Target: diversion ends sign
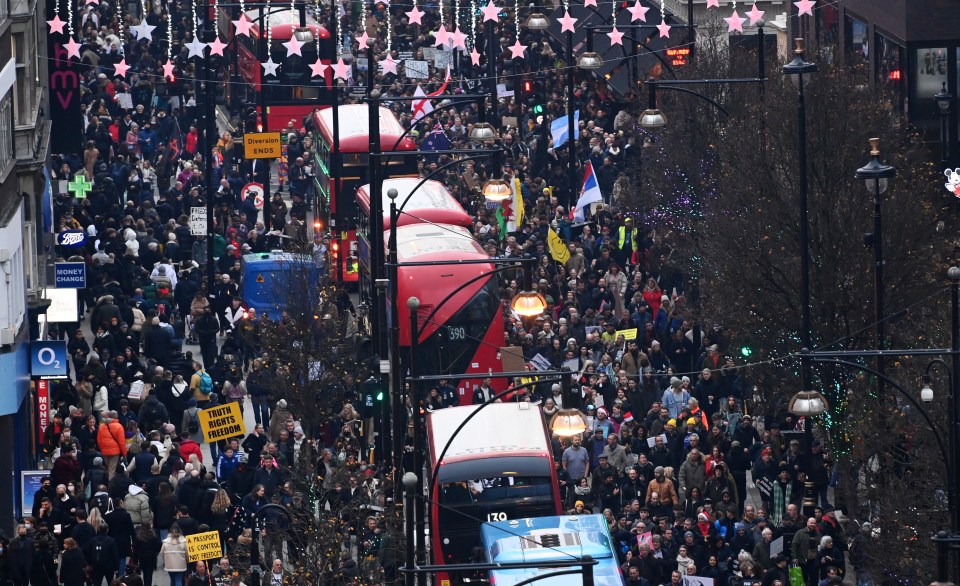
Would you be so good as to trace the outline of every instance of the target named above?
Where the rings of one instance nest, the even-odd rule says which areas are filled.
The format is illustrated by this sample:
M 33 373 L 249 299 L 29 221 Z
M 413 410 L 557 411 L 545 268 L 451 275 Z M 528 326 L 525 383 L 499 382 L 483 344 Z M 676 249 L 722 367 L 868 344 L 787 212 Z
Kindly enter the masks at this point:
M 282 154 L 281 137 L 279 132 L 266 132 L 262 133 L 247 133 L 243 134 L 244 156 L 247 159 L 263 159 L 280 158 Z
M 220 536 L 218 531 L 211 531 L 192 535 L 186 537 L 186 543 L 188 559 L 189 563 L 214 559 L 219 559 L 222 555 L 222 550 L 220 542 Z
M 198 418 L 206 443 L 212 443 L 232 437 L 247 435 L 241 411 L 238 403 L 232 402 L 225 404 L 207 408 L 199 411 Z

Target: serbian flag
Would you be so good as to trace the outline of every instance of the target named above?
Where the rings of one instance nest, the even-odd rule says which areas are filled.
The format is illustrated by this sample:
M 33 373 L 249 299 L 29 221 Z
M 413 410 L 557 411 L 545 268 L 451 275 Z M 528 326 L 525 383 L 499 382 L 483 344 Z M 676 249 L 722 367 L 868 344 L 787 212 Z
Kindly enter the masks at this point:
M 445 92 L 451 79 L 450 70 L 449 65 L 446 70 L 446 74 L 445 81 L 438 90 L 427 95 L 419 84 L 414 93 L 414 97 L 424 98 L 419 100 L 413 100 L 411 104 L 414 122 L 433 112 L 434 108 L 429 98 L 439 96 Z
M 573 211 L 573 220 L 579 222 L 584 222 L 586 209 L 594 202 L 602 202 L 603 198 L 599 186 L 591 161 L 586 162 L 581 191 L 575 207 Z

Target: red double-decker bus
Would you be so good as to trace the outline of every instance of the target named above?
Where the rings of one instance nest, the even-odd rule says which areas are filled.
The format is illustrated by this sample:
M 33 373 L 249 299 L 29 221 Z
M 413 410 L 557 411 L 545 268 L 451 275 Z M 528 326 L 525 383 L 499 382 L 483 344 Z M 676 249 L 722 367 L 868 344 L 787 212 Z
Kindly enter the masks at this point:
M 220 8 L 218 27 L 221 37 L 225 43 L 236 43 L 228 62 L 231 83 L 227 84 L 227 98 L 229 103 L 253 106 L 260 103 L 259 91 L 265 92 L 262 101 L 266 106 L 266 113 L 261 112 L 259 118 L 260 130 L 280 131 L 293 119 L 297 128 L 301 128 L 305 119 L 316 109 L 329 103 L 329 93 L 332 82 L 332 69 L 326 69 L 323 77 L 313 77 L 309 66 L 320 57 L 321 62 L 330 64 L 335 52 L 335 43 L 327 29 L 321 25 L 309 14 L 305 14 L 305 26 L 301 26 L 301 13 L 291 10 L 269 10 L 262 18 L 269 14 L 270 40 L 269 55 L 279 66 L 276 75 L 264 75 L 259 55 L 262 31 L 260 30 L 261 8 L 247 11 L 245 15 L 254 25 L 250 30 L 250 35 L 236 35 L 232 21 L 239 17 L 239 9 Z M 301 55 L 289 55 L 284 43 L 293 37 L 302 42 Z
M 369 182 L 369 114 L 367 104 L 339 105 L 339 147 L 342 164 L 339 185 L 334 185 L 332 164 L 333 144 L 333 108 L 318 110 L 313 113 L 314 142 L 316 146 L 315 185 L 319 199 L 320 209 L 315 219 L 321 229 L 337 234 L 332 246 L 338 263 L 342 263 L 343 282 L 356 283 L 359 279 L 356 228 L 357 209 L 355 195 L 358 188 Z M 399 120 L 390 109 L 380 107 L 379 112 L 380 152 L 416 150 L 416 144 L 411 138 L 403 137 L 404 129 Z M 416 176 L 417 172 L 417 158 L 410 156 L 395 156 L 382 161 L 382 177 Z

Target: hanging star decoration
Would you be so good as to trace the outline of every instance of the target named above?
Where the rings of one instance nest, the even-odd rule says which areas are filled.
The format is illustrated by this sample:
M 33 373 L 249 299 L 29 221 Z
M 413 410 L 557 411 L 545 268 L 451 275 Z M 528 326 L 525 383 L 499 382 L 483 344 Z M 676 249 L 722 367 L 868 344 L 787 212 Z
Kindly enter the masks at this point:
M 314 63 L 310 65 L 311 73 L 311 77 L 323 77 L 326 70 L 329 66 L 328 64 L 322 63 L 319 57 Z
M 265 76 L 270 75 L 276 77 L 279 64 L 272 61 L 272 56 L 270 56 L 266 62 L 260 63 L 263 68 Z
M 397 76 L 397 68 L 398 62 L 393 59 L 391 55 L 388 54 L 384 59 L 380 61 L 380 65 L 382 69 L 384 75 L 391 73 Z
M 365 50 L 367 47 L 367 42 L 369 38 L 365 29 L 362 34 L 357 38 L 359 45 L 359 50 Z
M 509 49 L 511 52 L 511 58 L 516 59 L 523 58 L 525 50 L 527 49 L 527 46 L 521 44 L 518 37 L 514 45 L 510 46 Z
M 660 38 L 668 38 L 670 34 L 671 27 L 665 21 L 665 19 L 662 19 L 661 23 L 656 26 L 659 32 Z
M 623 41 L 624 33 L 620 32 L 614 24 L 612 31 L 606 34 L 610 39 L 610 45 L 623 45 Z
M 707 0 L 706 5 L 708 9 L 711 8 L 719 8 L 719 0 Z
M 73 37 L 70 37 L 69 41 L 64 45 L 67 50 L 68 57 L 74 57 L 79 59 L 80 55 L 79 51 L 82 45 L 76 41 Z
M 631 21 L 637 21 L 646 22 L 646 14 L 650 9 L 642 5 L 639 0 L 632 6 L 628 7 L 628 11 L 631 15 Z
M 208 43 L 208 48 L 209 46 L 211 56 L 216 55 L 223 56 L 223 51 L 228 45 L 222 42 L 219 36 L 216 36 L 212 42 Z
M 131 68 L 125 61 L 125 57 L 119 62 L 114 65 L 115 72 L 115 76 L 125 77 L 127 75 L 127 71 Z
M 466 43 L 467 35 L 462 32 L 458 25 L 454 32 L 450 34 L 450 39 L 454 48 L 460 48 L 466 51 Z
M 58 13 L 56 14 L 53 19 L 46 21 L 50 28 L 50 33 L 56 33 L 63 34 L 63 28 L 66 24 L 66 22 L 61 20 Z
M 470 57 L 472 65 L 479 66 L 480 62 L 481 54 L 478 52 L 476 47 L 474 46 L 470 53 Z
M 168 78 L 173 81 L 174 77 L 174 64 L 169 58 L 163 66 L 163 72 L 164 78 Z
M 499 18 L 499 13 L 500 9 L 494 5 L 492 0 L 488 0 L 488 4 L 483 8 L 481 10 L 484 16 L 483 20 L 484 22 L 492 20 L 494 22 L 498 22 Z
M 564 16 L 558 19 L 558 21 L 561 25 L 561 32 L 574 32 L 574 24 L 578 19 L 571 16 L 568 10 L 565 10 Z
M 194 36 L 191 42 L 184 45 L 188 50 L 188 58 L 196 57 L 203 58 L 204 56 L 204 49 L 206 48 L 206 44 L 201 42 L 197 36 Z
M 598 0 L 584 0 L 584 7 L 592 6 L 596 7 L 598 6 L 597 1 Z
M 246 15 L 242 14 L 238 19 L 232 21 L 235 27 L 237 35 L 243 35 L 250 36 L 250 31 L 254 24 Z
M 405 12 L 409 19 L 409 24 L 415 24 L 422 25 L 421 19 L 425 13 L 419 9 L 415 4 L 411 10 Z
M 763 18 L 764 11 L 758 9 L 758 8 L 755 2 L 749 12 L 745 13 L 749 18 L 749 26 L 756 26 L 757 22 Z
M 812 16 L 812 10 L 817 0 L 800 0 L 793 3 L 798 9 L 798 16 L 806 14 Z
M 287 52 L 287 56 L 297 55 L 302 57 L 302 51 L 303 43 L 297 39 L 295 35 L 292 35 L 288 41 L 281 44 L 286 48 Z
M 350 70 L 350 66 L 345 63 L 341 57 L 333 67 L 336 79 L 337 77 L 346 81 L 349 77 Z
M 438 31 L 434 32 L 435 44 L 436 47 L 443 47 L 449 43 L 450 39 L 450 33 L 447 32 L 444 25 L 441 25 Z
M 743 22 L 747 20 L 746 18 L 740 16 L 738 11 L 735 8 L 733 12 L 730 17 L 725 17 L 724 19 L 728 25 L 728 34 L 736 31 L 743 33 Z
M 135 34 L 138 40 L 147 39 L 148 41 L 152 41 L 152 32 L 157 27 L 149 24 L 144 18 L 138 25 L 134 26 L 129 29 L 132 34 Z

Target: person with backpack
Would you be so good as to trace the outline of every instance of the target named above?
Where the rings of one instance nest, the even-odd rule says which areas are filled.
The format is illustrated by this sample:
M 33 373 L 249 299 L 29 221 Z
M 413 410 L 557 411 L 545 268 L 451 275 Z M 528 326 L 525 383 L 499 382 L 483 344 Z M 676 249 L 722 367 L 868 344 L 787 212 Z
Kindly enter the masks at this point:
M 200 426 L 199 417 L 200 408 L 199 408 L 196 400 L 191 398 L 188 403 L 188 407 L 184 411 L 181 423 L 181 454 L 185 461 L 189 459 L 189 454 L 192 450 L 185 449 L 184 439 L 189 440 L 194 444 L 198 446 L 197 450 L 199 453 L 199 444 L 203 443 L 203 434 Z
M 193 365 L 194 369 L 194 373 L 190 381 L 190 388 L 197 403 L 201 408 L 206 407 L 209 403 L 209 395 L 213 393 L 214 387 L 213 379 L 196 360 Z
M 108 528 L 108 535 L 115 540 L 118 554 L 116 570 L 121 577 L 126 575 L 128 557 L 132 554 L 132 548 L 135 531 L 134 522 L 130 513 L 124 507 L 124 501 L 117 497 L 112 511 L 103 517 Z M 136 486 L 131 484 L 131 488 Z
M 107 524 L 102 524 L 91 546 L 91 555 L 88 561 L 91 567 L 92 582 L 93 586 L 101 586 L 105 578 L 108 586 L 112 583 L 119 566 L 119 553 L 116 542 L 108 533 Z
M 160 429 L 161 425 L 170 421 L 170 416 L 167 408 L 159 399 L 156 395 L 151 393 L 141 406 L 137 417 L 144 430 L 149 430 Z

